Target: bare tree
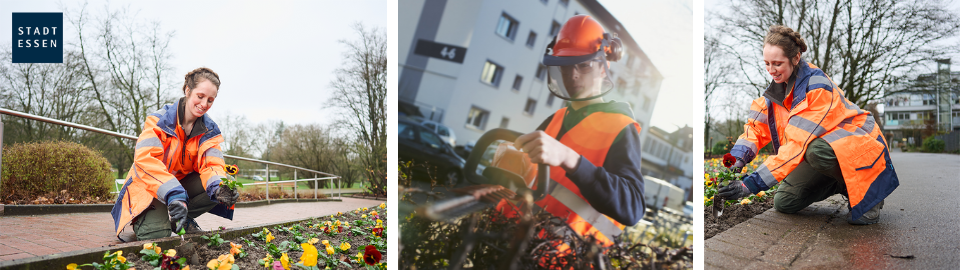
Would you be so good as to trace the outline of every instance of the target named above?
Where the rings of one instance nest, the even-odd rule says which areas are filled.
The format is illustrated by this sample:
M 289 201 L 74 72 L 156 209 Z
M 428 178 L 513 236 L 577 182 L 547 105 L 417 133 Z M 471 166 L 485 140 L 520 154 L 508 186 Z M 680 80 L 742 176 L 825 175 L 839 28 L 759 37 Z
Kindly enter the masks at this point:
M 955 45 L 945 45 L 937 42 L 957 35 L 960 30 L 960 18 L 941 0 L 896 1 L 892 0 L 779 0 L 775 1 L 753 0 L 731 0 L 729 13 L 716 14 L 719 19 L 716 28 L 727 35 L 721 41 L 734 49 L 731 57 L 739 60 L 743 73 L 739 77 L 744 85 L 751 86 L 759 93 L 766 87 L 768 79 L 762 68 L 761 46 L 768 27 L 775 24 L 786 25 L 801 33 L 810 48 L 804 55 L 804 59 L 820 67 L 844 90 L 847 98 L 862 107 L 866 107 L 867 103 L 882 97 L 885 89 L 915 73 L 922 62 L 931 60 L 939 56 L 960 51 Z
M 77 55 L 74 51 L 66 50 L 63 64 L 42 64 L 38 63 L 16 64 L 12 63 L 12 52 L 10 47 L 4 47 L 0 52 L 0 101 L 0 107 L 36 115 L 72 122 L 83 122 L 85 111 L 89 104 L 85 96 L 84 82 L 79 72 L 80 68 Z M 41 140 L 73 140 L 78 131 L 72 128 L 15 117 L 9 117 L 4 121 L 7 125 L 4 143 L 11 143 Z
M 125 134 L 139 134 L 145 121 L 147 114 L 173 101 L 170 91 L 173 87 L 169 82 L 169 60 L 172 56 L 167 48 L 174 32 L 162 32 L 157 22 L 147 25 L 137 18 L 135 12 L 125 8 L 115 10 L 105 5 L 101 14 L 95 15 L 88 12 L 86 3 L 76 9 L 65 8 L 65 16 L 78 35 L 77 42 L 69 44 L 78 51 L 82 73 L 89 98 L 93 103 L 96 117 L 91 118 L 96 126 Z M 114 162 L 119 171 L 132 161 L 132 142 L 121 138 L 115 138 L 117 145 L 126 145 L 126 152 L 117 155 L 127 158 Z
M 716 119 L 711 110 L 711 102 L 716 98 L 715 94 L 717 94 L 722 87 L 729 84 L 729 77 L 734 70 L 734 66 L 728 59 L 724 58 L 724 49 L 718 39 L 714 36 L 705 35 L 704 40 L 704 89 L 705 119 L 704 138 L 710 138 L 710 133 L 712 121 Z M 709 150 L 709 140 L 704 140 L 705 147 Z
M 374 189 L 378 187 L 385 188 L 385 179 L 379 176 L 386 171 L 385 157 L 386 153 L 386 108 L 387 42 L 386 35 L 382 29 L 378 28 L 369 29 L 358 23 L 353 26 L 359 36 L 357 40 L 341 40 L 348 50 L 343 53 L 344 60 L 343 67 L 336 70 L 336 78 L 331 84 L 331 88 L 335 89 L 333 98 L 328 102 L 329 106 L 339 108 L 341 112 L 341 117 L 336 123 L 341 126 L 356 138 L 356 147 L 354 151 L 366 169 L 371 171 L 368 176 Z

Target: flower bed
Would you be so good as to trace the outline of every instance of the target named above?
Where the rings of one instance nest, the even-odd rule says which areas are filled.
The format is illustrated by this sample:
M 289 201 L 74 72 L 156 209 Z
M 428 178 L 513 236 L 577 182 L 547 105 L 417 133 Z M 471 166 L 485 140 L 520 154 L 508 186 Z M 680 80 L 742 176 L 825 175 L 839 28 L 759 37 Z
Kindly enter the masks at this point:
M 725 186 L 731 181 L 740 179 L 754 172 L 769 155 L 761 154 L 750 163 L 745 165 L 741 173 L 730 173 L 727 168 L 731 164 L 729 158 L 726 163 L 722 157 L 704 161 L 704 188 L 704 226 L 705 240 L 710 238 L 773 207 L 773 197 L 778 185 L 774 186 L 767 190 L 740 200 L 715 201 L 714 197 L 720 187 Z M 724 203 L 722 215 L 716 218 L 713 217 L 713 203 Z
M 145 242 L 137 254 L 125 253 L 121 250 L 106 252 L 102 261 L 79 265 L 73 263 L 65 266 L 69 269 L 271 269 L 318 269 L 328 267 L 332 269 L 349 269 L 360 268 L 385 269 L 386 243 L 387 231 L 384 225 L 387 218 L 386 204 L 381 205 L 298 222 L 280 225 L 252 232 L 248 230 L 241 234 L 221 230 L 207 233 L 200 237 L 193 237 L 181 242 L 179 246 L 162 248 L 170 244 L 158 245 L 152 242 Z

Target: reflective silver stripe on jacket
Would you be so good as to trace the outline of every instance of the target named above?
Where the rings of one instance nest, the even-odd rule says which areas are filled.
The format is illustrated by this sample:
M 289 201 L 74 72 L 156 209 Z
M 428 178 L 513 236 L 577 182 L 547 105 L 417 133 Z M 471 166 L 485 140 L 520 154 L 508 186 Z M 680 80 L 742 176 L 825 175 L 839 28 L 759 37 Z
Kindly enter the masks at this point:
M 612 239 L 613 237 L 622 233 L 622 229 L 618 227 L 609 219 L 607 217 L 596 210 L 580 197 L 562 185 L 555 183 L 555 187 L 550 195 L 563 204 L 572 211 L 578 215 L 584 220 L 589 223 L 596 229 L 607 237 Z
M 157 198 L 162 202 L 165 204 L 167 203 L 166 198 L 166 194 L 167 196 L 168 192 L 177 187 L 181 186 L 180 182 L 174 177 L 162 184 L 157 190 Z

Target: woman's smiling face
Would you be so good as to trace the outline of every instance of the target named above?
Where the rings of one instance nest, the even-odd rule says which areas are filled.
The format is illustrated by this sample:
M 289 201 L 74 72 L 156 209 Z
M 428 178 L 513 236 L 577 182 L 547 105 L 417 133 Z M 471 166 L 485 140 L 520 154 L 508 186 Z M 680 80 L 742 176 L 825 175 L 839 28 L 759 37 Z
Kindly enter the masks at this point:
M 195 117 L 198 118 L 204 115 L 209 110 L 217 96 L 218 90 L 209 80 L 200 81 L 195 88 L 188 92 L 185 108 Z
M 784 51 L 781 47 L 769 44 L 765 44 L 763 50 L 763 58 L 766 69 L 776 83 L 783 83 L 787 81 L 793 72 L 795 66 L 799 61 L 800 56 L 799 52 L 793 60 L 784 55 Z

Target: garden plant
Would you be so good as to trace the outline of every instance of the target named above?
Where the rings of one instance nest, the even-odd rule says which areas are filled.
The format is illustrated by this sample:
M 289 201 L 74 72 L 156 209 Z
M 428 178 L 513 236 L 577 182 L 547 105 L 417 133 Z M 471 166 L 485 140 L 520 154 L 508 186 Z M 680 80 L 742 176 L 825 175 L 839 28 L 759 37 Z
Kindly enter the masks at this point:
M 727 154 L 722 157 L 704 161 L 704 226 L 705 240 L 716 235 L 773 207 L 772 197 L 779 185 L 775 185 L 769 189 L 739 200 L 720 200 L 715 198 L 719 188 L 727 185 L 732 181 L 739 180 L 755 171 L 769 155 L 761 154 L 745 166 L 741 172 L 733 172 L 728 169 L 737 161 L 732 155 Z M 713 211 L 715 203 L 722 211 L 718 217 L 714 217 Z
M 66 265 L 66 269 L 153 269 L 162 270 L 193 269 L 215 269 L 219 270 L 240 269 L 386 269 L 386 244 L 387 230 L 384 224 L 387 218 L 387 211 L 385 203 L 375 206 L 361 208 L 328 216 L 263 228 L 259 231 L 230 238 L 224 228 L 200 236 L 200 243 L 190 243 L 189 238 L 176 247 L 164 250 L 155 242 L 145 242 L 139 254 L 125 254 L 121 251 L 107 251 L 101 262 L 73 263 Z

